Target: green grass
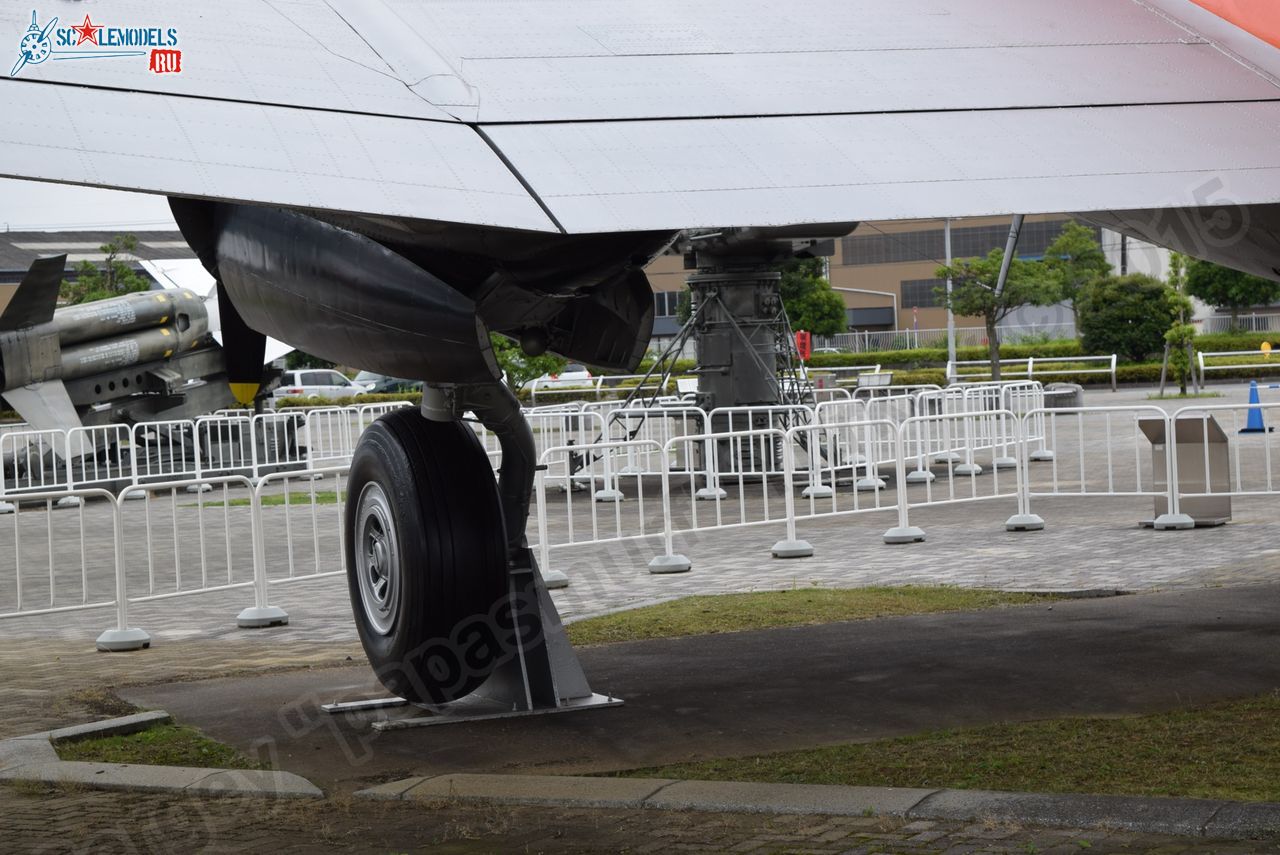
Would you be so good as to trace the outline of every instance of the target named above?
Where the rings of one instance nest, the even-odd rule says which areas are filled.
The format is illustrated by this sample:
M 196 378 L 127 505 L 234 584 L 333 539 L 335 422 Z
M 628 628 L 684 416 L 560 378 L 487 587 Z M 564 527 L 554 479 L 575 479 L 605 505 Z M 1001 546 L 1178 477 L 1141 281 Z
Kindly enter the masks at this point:
M 237 497 L 224 501 L 204 501 L 203 508 L 217 508 L 225 505 L 233 507 L 248 506 L 252 503 L 250 497 Z M 288 493 L 288 500 L 290 505 L 310 505 L 313 500 L 311 491 L 293 491 Z M 314 496 L 314 504 L 319 505 L 331 505 L 338 503 L 338 494 L 334 491 L 315 491 Z M 264 506 L 285 506 L 285 493 L 264 495 L 260 503 Z M 197 503 L 188 503 L 186 507 L 195 507 Z
M 263 769 L 269 766 L 251 760 L 229 746 L 211 739 L 193 728 L 180 725 L 167 724 L 154 727 L 136 734 L 57 743 L 56 750 L 61 760 L 228 769 Z
M 1046 601 L 1051 598 L 1035 595 L 950 587 L 905 586 L 892 588 L 826 589 L 809 588 L 769 592 L 690 597 L 577 622 L 567 628 L 573 644 L 584 645 L 720 633 L 915 614 L 984 609 Z
M 1118 718 L 1073 718 L 933 732 L 909 737 L 750 757 L 707 761 L 628 771 L 625 776 L 878 786 L 1120 794 L 1280 802 L 1280 692 L 1265 696 L 1152 715 Z
M 1162 395 L 1158 393 L 1152 393 L 1147 396 L 1148 400 L 1192 399 L 1205 398 L 1217 398 L 1222 397 L 1221 393 L 1215 392 L 1201 392 L 1199 393 L 1189 392 L 1185 394 L 1173 393 Z

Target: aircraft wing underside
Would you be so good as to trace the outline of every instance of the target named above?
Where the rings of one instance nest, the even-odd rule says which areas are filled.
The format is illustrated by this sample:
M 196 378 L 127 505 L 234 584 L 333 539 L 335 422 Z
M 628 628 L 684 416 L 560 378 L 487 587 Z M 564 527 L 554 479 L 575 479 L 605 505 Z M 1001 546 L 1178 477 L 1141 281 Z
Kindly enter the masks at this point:
M 122 0 L 91 7 L 108 24 L 174 29 L 182 54 L 182 73 L 156 73 L 142 57 L 33 62 L 0 81 L 0 105 L 12 119 L 0 126 L 0 175 L 288 207 L 536 231 L 579 233 L 1067 211 L 1102 211 L 1277 202 L 1280 193 L 1280 52 L 1250 8 L 1262 0 L 1079 0 L 1068 5 L 1056 0 L 708 0 L 702 2 L 607 0 L 228 0 L 215 6 Z M 0 10 L 0 35 L 17 41 L 31 23 L 31 8 L 10 3 Z M 40 26 L 55 15 L 77 25 L 86 7 L 64 0 L 39 8 Z

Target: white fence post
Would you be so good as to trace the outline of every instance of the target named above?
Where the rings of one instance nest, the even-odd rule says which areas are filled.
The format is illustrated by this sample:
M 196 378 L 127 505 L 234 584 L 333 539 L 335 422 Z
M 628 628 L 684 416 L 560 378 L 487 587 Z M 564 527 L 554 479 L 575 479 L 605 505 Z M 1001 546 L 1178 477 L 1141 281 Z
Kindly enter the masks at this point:
M 115 591 L 117 615 L 116 627 L 102 632 L 96 641 L 97 650 L 107 652 L 121 652 L 150 648 L 151 638 L 143 629 L 128 627 L 128 599 L 126 575 L 123 548 L 122 525 L 118 500 L 114 497 L 106 500 L 110 503 L 113 517 L 113 532 L 115 555 Z
M 1190 516 L 1181 512 L 1178 481 L 1178 468 L 1175 437 L 1177 414 L 1165 416 L 1165 445 L 1167 501 L 1166 513 L 1160 515 L 1151 523 L 1154 529 L 1163 531 L 1195 529 L 1195 522 Z
M 250 533 L 253 550 L 255 605 L 241 610 L 236 619 L 238 628 L 260 628 L 287 625 L 290 617 L 283 609 L 269 604 L 263 526 L 261 510 L 261 490 L 264 482 L 260 481 L 253 488 L 250 495 L 251 512 L 250 517 L 251 532 Z M 287 481 L 284 489 L 289 490 Z
M 655 557 L 647 564 L 650 574 L 671 574 L 691 571 L 691 561 L 685 556 L 674 552 L 673 538 L 674 526 L 671 509 L 670 457 L 673 450 L 672 444 L 678 440 L 674 438 L 664 445 L 661 453 L 662 463 L 661 481 L 662 485 L 663 534 L 663 554 Z
M 1027 473 L 1030 457 L 1029 442 L 1030 432 L 1027 427 L 1030 420 L 1036 417 L 1037 408 L 1030 411 L 1021 418 L 1013 420 L 1017 429 L 1015 441 L 1017 492 L 1018 503 L 1017 512 L 1006 521 L 1005 528 L 1011 532 L 1040 531 L 1044 529 L 1044 519 L 1030 511 L 1030 480 Z
M 796 528 L 796 516 L 794 490 L 794 477 L 795 459 L 794 450 L 795 432 L 801 428 L 793 427 L 783 436 L 784 503 L 786 520 L 786 538 L 775 543 L 771 550 L 774 558 L 784 559 L 808 557 L 814 555 L 814 548 L 806 541 L 797 539 Z
M 895 431 L 896 481 L 898 513 L 898 524 L 884 532 L 883 541 L 887 544 L 900 544 L 922 542 L 926 539 L 925 531 L 910 524 L 907 492 L 908 478 L 906 470 L 906 444 L 904 438 L 904 432 L 911 423 L 905 422 L 898 425 Z M 930 476 L 928 480 L 932 480 L 932 472 Z

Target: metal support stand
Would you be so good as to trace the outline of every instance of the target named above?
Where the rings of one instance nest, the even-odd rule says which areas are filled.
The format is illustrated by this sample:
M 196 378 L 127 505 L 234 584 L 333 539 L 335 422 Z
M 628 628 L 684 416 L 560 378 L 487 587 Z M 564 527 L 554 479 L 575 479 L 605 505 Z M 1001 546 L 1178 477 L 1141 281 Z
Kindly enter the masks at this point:
M 378 731 L 414 728 L 461 722 L 539 715 L 621 705 L 621 699 L 592 692 L 543 581 L 532 552 L 525 550 L 523 558 L 527 566 L 512 568 L 509 578 L 509 593 L 513 609 L 513 624 L 525 630 L 516 634 L 514 650 L 473 694 L 454 702 L 438 705 L 412 703 L 402 698 L 388 698 L 326 704 L 320 708 L 330 714 L 361 712 L 394 707 L 414 706 L 426 714 L 405 718 L 382 719 L 372 722 L 371 728 Z

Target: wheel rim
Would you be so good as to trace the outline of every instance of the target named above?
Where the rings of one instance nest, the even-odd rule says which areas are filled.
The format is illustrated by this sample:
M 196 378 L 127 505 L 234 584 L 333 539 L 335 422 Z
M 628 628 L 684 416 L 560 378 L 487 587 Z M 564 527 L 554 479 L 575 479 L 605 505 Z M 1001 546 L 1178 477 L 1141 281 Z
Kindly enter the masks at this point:
M 379 635 L 388 636 L 393 628 L 401 593 L 400 575 L 402 570 L 400 560 L 397 535 L 389 501 L 385 492 L 379 484 L 370 482 L 362 490 L 357 507 L 355 552 L 356 570 L 363 607 L 370 626 Z

